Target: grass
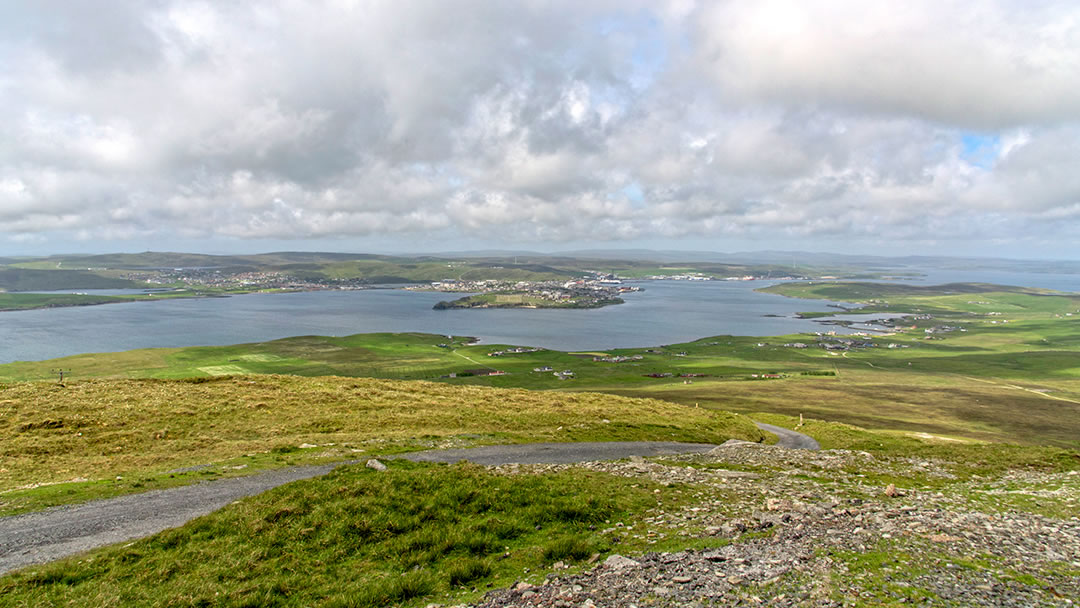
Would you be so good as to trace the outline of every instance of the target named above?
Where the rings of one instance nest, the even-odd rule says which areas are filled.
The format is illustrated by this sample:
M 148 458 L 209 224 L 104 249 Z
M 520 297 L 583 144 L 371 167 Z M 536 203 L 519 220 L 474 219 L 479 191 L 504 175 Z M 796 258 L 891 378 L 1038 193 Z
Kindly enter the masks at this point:
M 733 436 L 757 441 L 763 436 L 746 417 L 659 401 L 598 394 L 557 393 L 384 380 L 331 377 L 249 376 L 186 380 L 99 380 L 70 382 L 63 386 L 41 381 L 0 385 L 0 510 L 21 509 L 178 483 L 173 469 L 212 463 L 218 475 L 298 463 L 348 459 L 361 452 L 425 448 L 451 441 L 458 444 L 608 440 L 670 440 L 719 443 Z M 43 488 L 34 486 L 74 480 L 82 481 Z M 320 448 L 297 448 L 308 443 Z
M 783 344 L 797 341 L 816 346 L 819 336 L 799 335 L 764 338 L 719 336 L 664 347 L 617 349 L 601 353 L 568 353 L 548 350 L 488 357 L 504 345 L 474 345 L 429 334 L 367 334 L 340 338 L 311 336 L 237 346 L 158 349 L 77 356 L 42 362 L 19 362 L 0 366 L 0 380 L 50 379 L 53 368 L 69 369 L 74 377 L 142 377 L 175 378 L 272 373 L 311 376 L 331 375 L 430 380 L 451 384 L 550 390 L 583 390 L 668 400 L 687 405 L 742 412 L 769 411 L 843 422 L 871 428 L 999 441 L 1077 446 L 1080 433 L 1080 298 L 1004 288 L 998 286 L 976 287 L 973 293 L 926 292 L 924 287 L 887 285 L 887 289 L 905 291 L 886 303 L 891 310 L 935 309 L 934 318 L 906 321 L 891 334 L 866 337 L 877 346 L 836 353 L 815 347 L 795 350 Z M 783 285 L 801 294 L 837 285 L 816 284 Z M 574 380 L 561 381 L 550 372 L 532 371 L 544 367 L 575 372 Z M 449 376 L 483 368 L 507 372 L 500 376 Z M 621 363 L 593 361 L 595 355 L 640 356 Z M 851 297 L 882 294 L 862 291 L 842 294 Z M 859 290 L 871 290 L 872 284 L 856 284 Z M 761 374 L 780 375 L 778 379 L 763 379 Z M 956 328 L 948 332 L 936 331 L 943 326 Z
M 124 297 L 74 294 L 46 294 L 24 293 L 0 293 L 0 311 L 24 310 L 42 308 L 91 305 L 122 302 L 127 301 Z
M 155 301 L 167 299 L 214 297 L 251 293 L 254 289 L 206 287 L 208 288 L 180 288 L 141 294 L 113 295 L 109 296 L 73 293 L 52 293 L 48 294 L 32 293 L 0 293 L 0 312 L 7 311 L 76 306 L 83 306 L 142 301 Z
M 86 606 L 125 605 L 170 606 L 423 606 L 435 595 L 464 601 L 493 585 L 509 585 L 529 571 L 549 568 L 555 560 L 574 564 L 614 549 L 619 538 L 597 531 L 609 521 L 623 521 L 632 526 L 663 499 L 666 506 L 677 505 L 679 499 L 662 486 L 577 470 L 549 475 L 500 476 L 471 465 L 437 466 L 394 461 L 381 473 L 360 467 L 343 467 L 322 478 L 294 483 L 237 503 L 180 527 L 128 545 L 17 572 L 0 580 L 0 593 L 6 606 Z M 619 550 L 634 550 L 633 538 L 621 541 Z
M 55 264 L 51 264 L 52 268 L 42 269 L 4 266 L 0 265 L 0 289 L 10 291 L 47 291 L 73 289 L 96 289 L 137 288 L 146 286 L 139 282 L 106 276 L 85 270 L 60 270 L 55 268 Z
M 793 297 L 858 302 L 866 305 L 860 311 L 875 312 L 934 313 L 938 314 L 999 312 L 1006 313 L 1055 312 L 1075 309 L 1080 301 L 1080 296 L 1042 289 L 979 283 L 956 283 L 930 286 L 888 283 L 852 282 L 829 282 L 816 281 L 808 282 L 775 284 L 759 291 Z
M 760 412 L 752 415 L 753 419 L 787 428 L 796 429 L 815 438 L 823 449 L 843 449 L 869 451 L 888 457 L 911 458 L 949 462 L 949 471 L 955 478 L 966 479 L 974 475 L 996 475 L 1009 470 L 1028 470 L 1048 472 L 1064 472 L 1080 469 L 1080 454 L 1077 450 L 1048 446 L 1025 446 L 1006 443 L 938 441 L 908 435 L 872 431 L 847 424 L 804 418 L 802 425 L 796 417 Z

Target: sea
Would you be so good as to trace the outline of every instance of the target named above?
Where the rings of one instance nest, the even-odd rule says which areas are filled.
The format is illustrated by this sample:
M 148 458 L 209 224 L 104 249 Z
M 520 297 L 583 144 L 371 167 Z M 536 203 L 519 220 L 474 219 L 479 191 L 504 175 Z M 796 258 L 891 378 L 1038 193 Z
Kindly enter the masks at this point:
M 578 351 L 657 346 L 722 335 L 770 336 L 819 331 L 849 332 L 867 328 L 863 326 L 847 329 L 797 317 L 798 312 L 835 311 L 835 306 L 855 307 L 850 303 L 797 299 L 754 291 L 779 281 L 647 281 L 632 283 L 644 290 L 624 295 L 625 304 L 595 309 L 513 309 L 433 310 L 434 303 L 464 295 L 394 289 L 377 289 L 241 295 L 218 298 L 179 299 L 20 311 L 0 312 L 0 362 L 41 360 L 79 354 L 149 348 L 249 343 L 303 335 L 346 335 L 371 332 L 415 332 L 474 337 L 484 343 L 532 346 L 568 351 Z M 950 272 L 928 271 L 924 277 L 904 281 L 926 284 L 968 280 L 1080 292 L 1080 275 L 978 271 Z M 113 290 L 84 293 L 131 293 Z

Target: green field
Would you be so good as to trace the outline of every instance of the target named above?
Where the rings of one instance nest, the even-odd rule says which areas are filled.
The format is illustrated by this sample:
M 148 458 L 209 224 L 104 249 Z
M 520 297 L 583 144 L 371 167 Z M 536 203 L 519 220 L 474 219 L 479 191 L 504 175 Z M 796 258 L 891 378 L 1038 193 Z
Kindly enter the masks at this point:
M 717 336 L 682 344 L 581 354 L 545 350 L 492 357 L 487 354 L 508 349 L 506 345 L 475 345 L 426 334 L 367 334 L 340 338 L 311 336 L 236 346 L 146 350 L 78 356 L 44 362 L 22 362 L 0 366 L 0 380 L 48 380 L 54 368 L 70 369 L 73 377 L 178 378 L 267 373 L 312 376 L 328 375 L 430 380 L 453 384 L 549 390 L 582 390 L 664 399 L 687 405 L 749 413 L 774 412 L 844 422 L 877 429 L 1034 444 L 1077 445 L 1080 429 L 1080 297 L 996 286 L 946 286 L 935 291 L 913 286 L 817 283 L 781 285 L 769 291 L 869 302 L 882 313 L 907 313 L 933 316 L 904 321 L 892 332 L 859 338 L 876 346 L 839 352 L 818 348 L 815 343 L 830 336 L 797 335 L 761 338 Z M 616 363 L 593 360 L 602 355 L 641 358 Z M 495 376 L 461 374 L 484 369 L 506 372 Z M 551 371 L 573 370 L 574 379 L 560 380 Z M 812 346 L 803 350 L 784 346 L 798 341 Z

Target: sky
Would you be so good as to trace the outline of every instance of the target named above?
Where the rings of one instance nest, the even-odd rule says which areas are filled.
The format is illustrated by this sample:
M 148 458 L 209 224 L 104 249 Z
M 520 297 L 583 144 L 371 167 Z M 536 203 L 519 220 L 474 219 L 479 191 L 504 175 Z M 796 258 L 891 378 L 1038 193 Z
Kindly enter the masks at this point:
M 298 0 L 228 2 L 175 0 L 0 0 L 0 255 L 163 250 L 221 253 L 303 250 L 399 253 L 493 249 L 544 251 L 638 248 L 722 251 L 795 250 L 892 255 L 927 254 L 1080 259 L 1080 2 L 1065 1 L 867 0 L 644 1 Z

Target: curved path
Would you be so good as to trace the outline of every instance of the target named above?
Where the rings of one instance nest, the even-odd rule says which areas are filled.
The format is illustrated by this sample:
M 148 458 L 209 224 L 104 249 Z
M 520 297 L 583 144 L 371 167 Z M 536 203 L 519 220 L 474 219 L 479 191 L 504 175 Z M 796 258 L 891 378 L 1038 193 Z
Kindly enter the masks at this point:
M 778 446 L 792 449 L 820 450 L 820 444 L 812 438 L 804 434 L 778 426 L 758 422 L 754 422 L 759 429 L 776 434 L 778 438 Z
M 332 465 L 288 468 L 255 475 L 219 480 L 53 508 L 26 514 L 0 518 L 0 574 L 28 565 L 46 562 L 110 544 L 141 538 L 171 528 L 180 526 L 194 518 L 207 514 L 243 497 L 251 496 L 290 482 L 322 475 L 343 463 Z
M 185 523 L 247 496 L 251 496 L 290 482 L 326 474 L 338 466 L 357 463 L 357 460 L 329 465 L 289 468 L 243 477 L 220 480 L 48 509 L 38 512 L 0 518 L 0 574 L 26 566 L 46 562 L 107 545 L 141 538 Z M 595 442 L 591 443 L 552 443 L 487 446 L 466 449 L 425 451 L 395 456 L 419 462 L 454 462 L 465 459 L 483 465 L 508 464 L 567 463 L 684 453 L 704 453 L 718 446 L 710 444 L 663 442 Z M 793 431 L 759 423 L 760 428 L 777 434 L 783 447 L 817 449 L 817 444 L 810 438 Z

